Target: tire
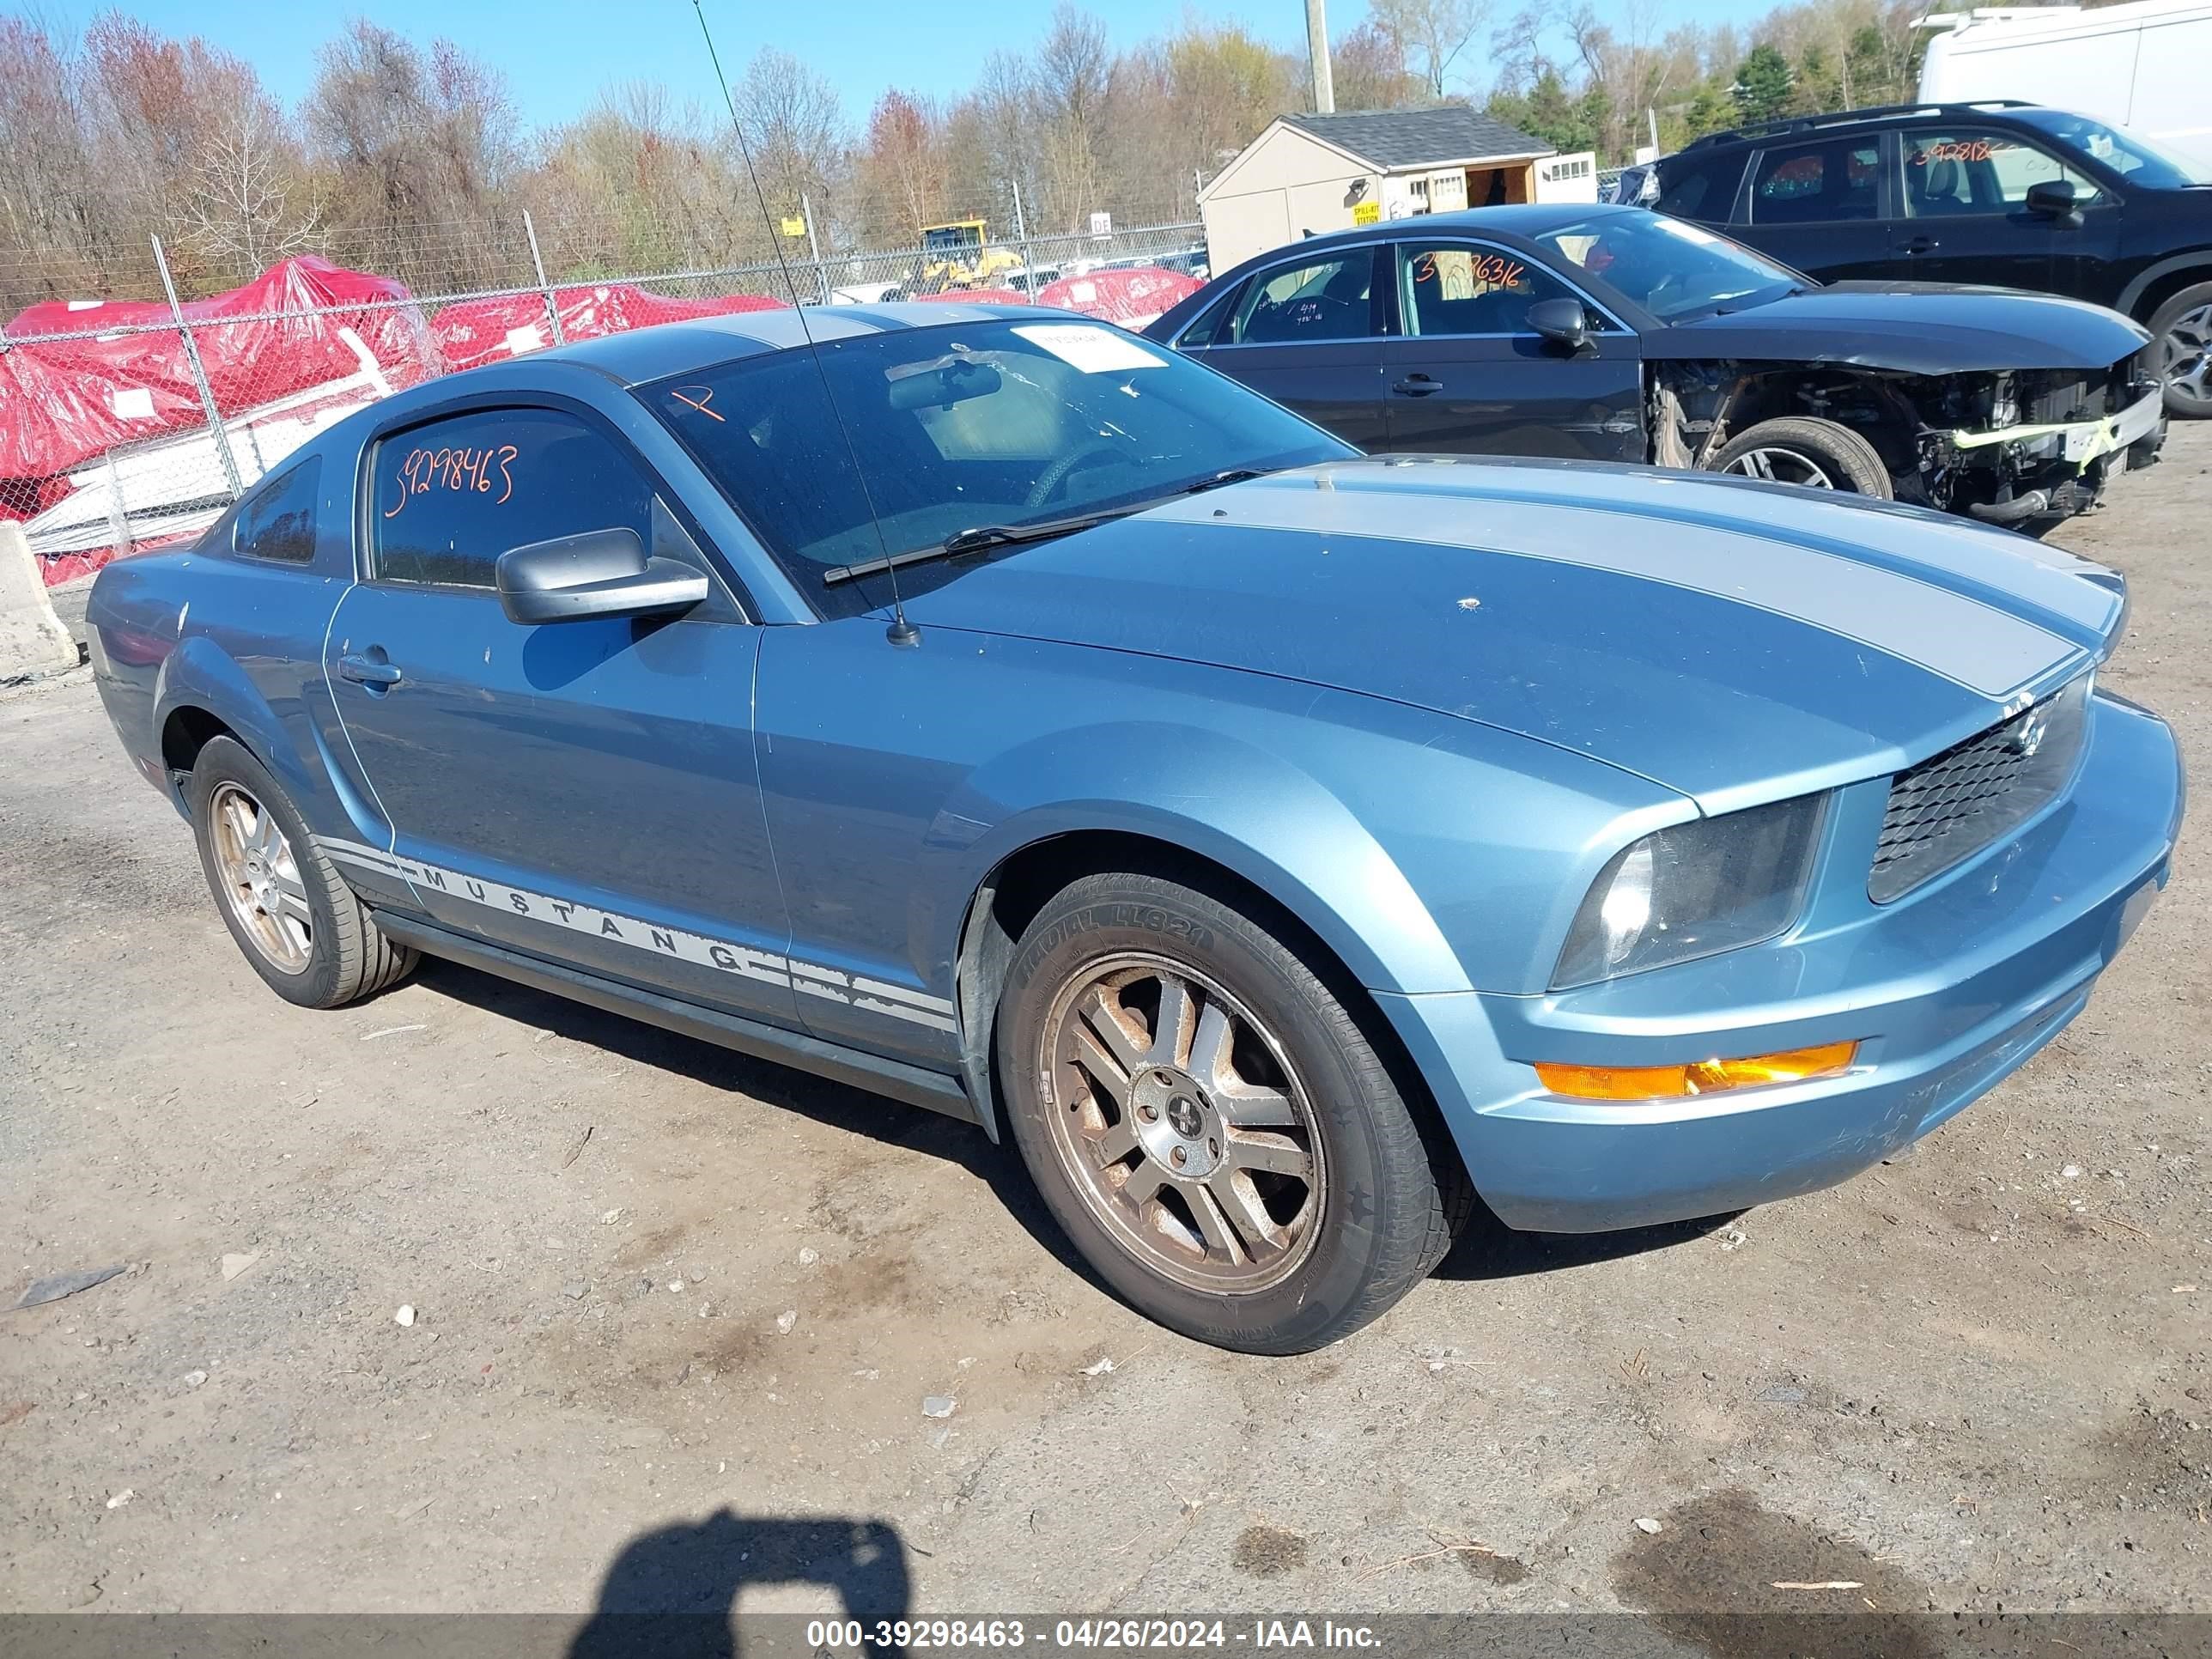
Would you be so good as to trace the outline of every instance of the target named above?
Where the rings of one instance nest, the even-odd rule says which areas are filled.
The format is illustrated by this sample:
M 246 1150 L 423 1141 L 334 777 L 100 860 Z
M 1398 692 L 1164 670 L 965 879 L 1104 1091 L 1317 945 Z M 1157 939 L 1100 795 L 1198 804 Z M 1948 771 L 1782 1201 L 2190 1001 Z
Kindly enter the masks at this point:
M 1239 1352 L 1280 1355 L 1319 1349 L 1378 1317 L 1436 1267 L 1472 1211 L 1474 1193 L 1453 1150 L 1431 1142 L 1376 1045 L 1322 973 L 1249 916 L 1214 896 L 1156 876 L 1107 872 L 1081 878 L 1049 901 L 1022 934 L 998 1007 L 995 1058 L 1014 1140 L 1046 1204 L 1079 1252 L 1115 1292 L 1154 1321 L 1199 1340 Z M 1154 1045 L 1164 1006 L 1182 1009 L 1172 1048 Z
M 247 961 L 276 994 L 298 1006 L 328 1010 L 387 988 L 413 970 L 417 953 L 383 938 L 373 919 L 315 842 L 297 810 L 266 769 L 245 747 L 228 737 L 216 737 L 200 750 L 186 793 L 203 866 L 217 910 Z
M 2158 308 L 2147 325 L 2158 353 L 2165 410 L 2172 416 L 2199 419 L 2212 417 L 2212 282 L 2191 286 L 2173 295 Z
M 1707 470 L 1848 492 L 1886 501 L 1895 499 L 1891 477 L 1878 453 L 1862 435 L 1837 422 L 1819 418 L 1792 416 L 1755 423 L 1726 445 L 1711 459 Z

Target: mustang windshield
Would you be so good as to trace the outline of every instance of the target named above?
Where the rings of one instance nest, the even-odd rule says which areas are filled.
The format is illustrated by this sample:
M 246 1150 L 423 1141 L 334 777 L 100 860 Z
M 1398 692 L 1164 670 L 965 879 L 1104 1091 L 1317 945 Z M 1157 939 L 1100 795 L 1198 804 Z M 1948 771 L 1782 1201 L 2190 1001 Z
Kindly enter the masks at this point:
M 1537 235 L 1534 240 L 1665 321 L 1684 320 L 1699 314 L 1767 303 L 1806 285 L 1806 279 L 1735 242 L 1687 222 L 1653 213 L 1636 212 L 1592 217 Z
M 637 394 L 690 451 L 796 584 L 828 615 L 852 614 L 884 602 L 890 591 L 882 574 L 825 584 L 825 575 L 898 559 L 903 590 L 915 593 L 957 573 L 958 565 L 920 564 L 908 577 L 902 555 L 942 545 L 971 530 L 1000 532 L 967 539 L 975 550 L 1024 545 L 1020 530 L 1146 506 L 1233 471 L 1268 471 L 1357 453 L 1353 449 L 1217 374 L 1113 329 L 1042 313 L 1034 320 L 993 320 L 845 336 L 805 348 L 763 353 L 641 387 Z

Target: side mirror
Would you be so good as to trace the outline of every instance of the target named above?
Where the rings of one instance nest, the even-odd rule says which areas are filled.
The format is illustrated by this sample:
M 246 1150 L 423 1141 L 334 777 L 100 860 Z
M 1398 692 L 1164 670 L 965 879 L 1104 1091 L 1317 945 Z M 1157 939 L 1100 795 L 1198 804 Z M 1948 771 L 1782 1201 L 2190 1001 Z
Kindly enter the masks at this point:
M 2025 197 L 2025 208 L 2031 216 L 2054 220 L 2069 228 L 2078 228 L 2082 222 L 2082 216 L 2076 204 L 2075 188 L 2070 180 L 2059 179 L 2036 181 L 2029 185 Z
M 542 624 L 599 617 L 670 614 L 690 609 L 706 601 L 710 589 L 705 574 L 676 560 L 647 556 L 639 535 L 629 529 L 610 529 L 580 533 L 514 548 L 500 556 L 495 568 L 495 582 L 506 616 L 520 624 Z
M 1580 302 L 1571 298 L 1555 298 L 1538 301 L 1530 306 L 1526 319 L 1528 327 L 1547 341 L 1577 355 L 1588 349 L 1589 331 L 1587 316 Z

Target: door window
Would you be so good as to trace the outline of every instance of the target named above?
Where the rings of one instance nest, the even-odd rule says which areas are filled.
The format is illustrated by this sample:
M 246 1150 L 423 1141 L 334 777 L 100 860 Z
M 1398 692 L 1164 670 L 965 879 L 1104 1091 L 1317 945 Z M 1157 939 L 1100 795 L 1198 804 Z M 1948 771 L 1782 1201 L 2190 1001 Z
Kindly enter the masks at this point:
M 544 409 L 476 410 L 386 437 L 378 446 L 372 497 L 375 572 L 380 580 L 492 589 L 497 559 L 511 548 L 591 531 L 626 527 L 653 545 L 653 491 L 636 465 L 611 439 L 570 415 Z
M 1581 299 L 1563 282 L 1521 255 L 1488 246 L 1407 244 L 1400 246 L 1407 334 L 1430 337 L 1533 334 L 1526 321 L 1529 306 L 1543 299 Z
M 2038 182 L 2063 179 L 2073 183 L 2077 205 L 2088 205 L 2100 195 L 2094 181 L 2051 153 L 2008 132 L 1989 130 L 1948 129 L 1911 132 L 1903 135 L 1906 212 L 1914 218 L 2012 213 L 2025 205 L 2029 187 Z
M 1273 343 L 1360 338 L 1376 332 L 1372 300 L 1372 249 L 1363 246 L 1331 258 L 1317 259 L 1261 273 L 1252 280 L 1238 306 L 1226 341 L 1217 339 L 1215 343 Z
M 1819 143 L 1765 151 L 1759 160 L 1751 193 L 1750 220 L 1755 224 L 1768 225 L 1873 219 L 1878 216 L 1879 142 L 1835 139 Z

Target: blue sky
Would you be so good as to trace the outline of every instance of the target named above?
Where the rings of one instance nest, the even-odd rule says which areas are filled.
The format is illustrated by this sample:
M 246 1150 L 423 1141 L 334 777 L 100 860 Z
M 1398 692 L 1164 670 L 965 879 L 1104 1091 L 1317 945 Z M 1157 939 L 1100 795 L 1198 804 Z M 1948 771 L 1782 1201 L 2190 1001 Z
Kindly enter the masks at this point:
M 264 0 L 115 0 L 121 9 L 171 35 L 198 34 L 254 64 L 270 89 L 292 103 L 312 84 L 318 47 L 357 11 L 420 41 L 442 33 L 501 70 L 526 123 L 552 125 L 582 112 L 607 83 L 623 79 L 659 80 L 681 97 L 718 102 L 690 0 L 580 3 L 576 0 L 379 0 L 373 6 L 271 5 Z M 983 58 L 999 46 L 1026 47 L 1043 32 L 1052 6 L 1044 0 L 994 4 L 988 0 L 708 0 L 707 10 L 726 67 L 733 76 L 760 46 L 772 44 L 805 58 L 836 85 L 855 124 L 880 92 L 892 84 L 938 95 L 966 88 Z M 1290 47 L 1303 45 L 1304 0 L 1237 0 L 1192 5 L 1189 0 L 1087 0 L 1120 47 L 1173 27 L 1188 9 L 1210 20 L 1236 19 Z M 1667 21 L 1740 21 L 1764 12 L 1771 0 L 1675 0 L 1663 7 Z M 1339 37 L 1364 17 L 1364 0 L 1333 0 L 1330 32 Z M 64 4 L 46 15 L 82 24 L 95 6 Z M 1468 69 L 1479 78 L 1484 73 L 1479 46 L 1468 52 Z M 1498 0 L 1501 16 L 1516 0 Z

